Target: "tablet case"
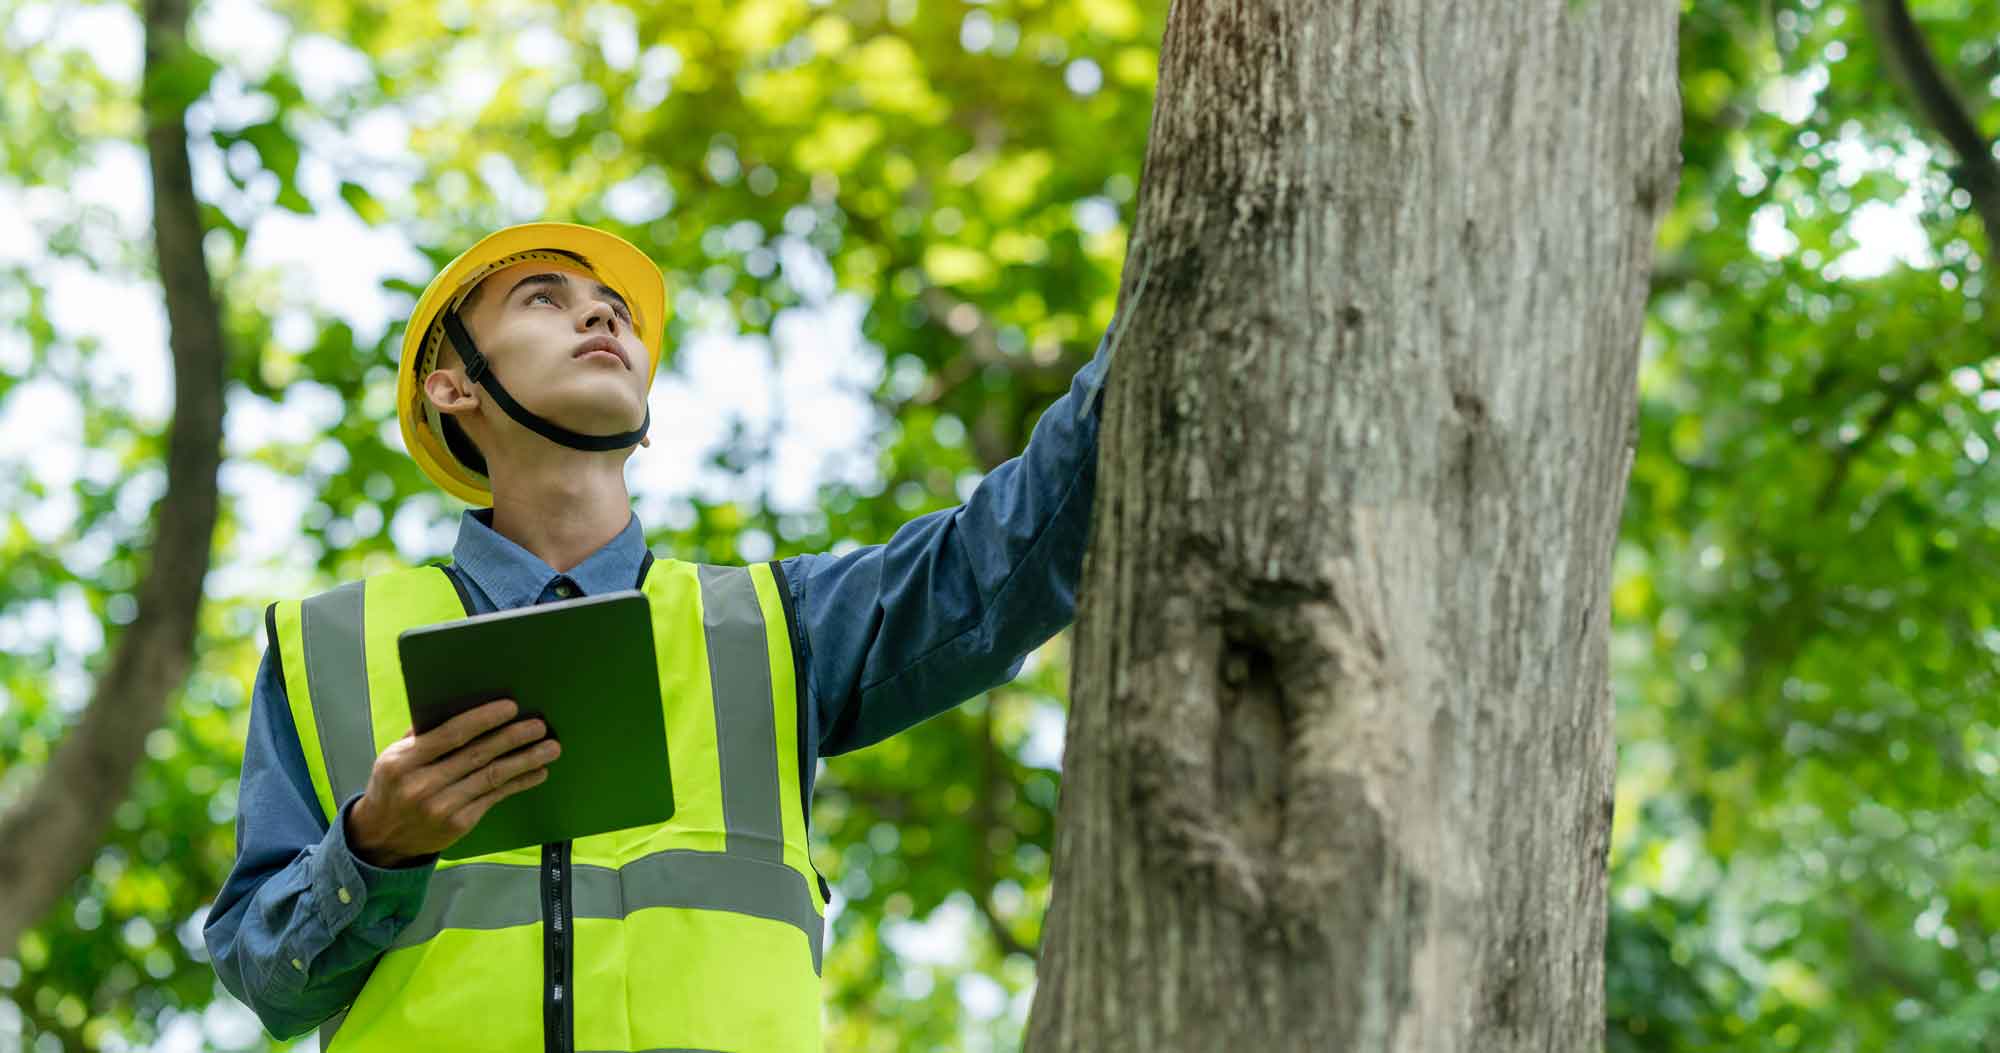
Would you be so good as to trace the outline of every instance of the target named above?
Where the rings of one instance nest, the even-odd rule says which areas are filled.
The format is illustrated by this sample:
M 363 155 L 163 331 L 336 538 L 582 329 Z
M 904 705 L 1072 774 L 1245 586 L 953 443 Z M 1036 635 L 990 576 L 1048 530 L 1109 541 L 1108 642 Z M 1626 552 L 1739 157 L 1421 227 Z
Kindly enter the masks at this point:
M 499 801 L 465 836 L 439 854 L 451 860 L 662 822 L 673 814 L 670 769 L 649 603 L 642 593 L 632 589 L 486 614 L 401 632 L 398 645 L 414 730 L 421 734 L 474 707 L 497 698 L 514 698 L 520 710 L 516 719 L 540 717 L 563 749 L 541 784 Z

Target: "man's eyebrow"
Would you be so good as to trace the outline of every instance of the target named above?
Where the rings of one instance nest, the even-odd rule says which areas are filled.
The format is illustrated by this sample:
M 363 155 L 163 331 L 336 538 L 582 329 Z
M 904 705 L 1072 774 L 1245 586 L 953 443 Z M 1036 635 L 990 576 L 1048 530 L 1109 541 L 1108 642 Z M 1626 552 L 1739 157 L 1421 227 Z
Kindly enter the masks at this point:
M 509 300 L 524 287 L 533 286 L 553 286 L 566 288 L 571 284 L 565 275 L 554 273 L 542 273 L 527 276 L 518 281 L 508 294 Z M 629 305 L 619 293 L 604 284 L 599 283 L 595 287 L 598 294 L 614 302 L 630 317 L 631 311 Z
M 568 281 L 565 276 L 553 273 L 542 273 L 527 276 L 518 281 L 510 290 L 507 298 L 510 299 L 523 288 L 530 286 L 548 286 L 567 287 Z

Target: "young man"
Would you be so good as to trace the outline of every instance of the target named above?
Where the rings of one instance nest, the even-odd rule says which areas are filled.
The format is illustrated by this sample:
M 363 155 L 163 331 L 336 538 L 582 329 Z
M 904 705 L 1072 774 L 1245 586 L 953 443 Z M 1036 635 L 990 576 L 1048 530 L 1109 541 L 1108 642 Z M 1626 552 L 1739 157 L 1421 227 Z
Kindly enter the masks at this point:
M 1036 427 L 1025 453 L 988 474 L 965 505 L 913 519 L 883 545 L 730 568 L 652 558 L 623 482 L 623 465 L 650 425 L 646 395 L 661 356 L 666 292 L 659 269 L 630 243 L 591 228 L 540 222 L 492 233 L 446 267 L 420 297 L 403 340 L 398 405 L 406 446 L 431 479 L 468 503 L 449 564 L 397 570 L 266 610 L 267 649 L 256 678 L 239 802 L 237 862 L 208 915 L 204 936 L 220 977 L 281 1038 L 319 1027 L 322 1050 L 818 1050 L 826 886 L 806 855 L 809 802 L 817 759 L 870 745 L 1014 676 L 1026 654 L 1071 621 L 1092 499 L 1104 346 Z M 539 782 L 561 748 L 503 699 L 412 736 L 393 641 L 405 627 L 638 586 L 653 608 L 677 813 L 663 824 L 454 862 L 437 857 L 497 801 Z

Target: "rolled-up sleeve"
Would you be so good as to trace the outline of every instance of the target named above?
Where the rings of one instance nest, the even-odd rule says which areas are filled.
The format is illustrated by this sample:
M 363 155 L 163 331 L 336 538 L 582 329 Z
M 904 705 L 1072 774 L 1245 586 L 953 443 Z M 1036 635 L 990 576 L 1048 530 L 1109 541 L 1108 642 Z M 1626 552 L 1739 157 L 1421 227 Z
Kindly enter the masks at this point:
M 237 853 L 233 866 L 204 923 L 204 939 L 222 984 L 255 1012 L 271 1035 L 284 1039 L 307 1032 L 349 1004 L 367 979 L 374 963 L 421 908 L 435 858 L 410 867 L 379 869 L 355 857 L 345 841 L 345 816 L 359 794 L 342 803 L 337 822 L 328 823 L 312 788 L 274 654 L 268 647 L 256 676 L 238 800 Z
M 1039 418 L 1024 452 L 989 472 L 963 505 L 918 517 L 899 528 L 887 542 L 844 553 L 795 556 L 786 564 L 801 619 L 809 685 L 821 755 L 834 755 L 873 744 L 1016 676 L 1027 654 L 1072 622 L 1095 481 L 1102 382 L 1108 359 L 1109 331 L 1091 360 L 1074 376 L 1069 390 Z

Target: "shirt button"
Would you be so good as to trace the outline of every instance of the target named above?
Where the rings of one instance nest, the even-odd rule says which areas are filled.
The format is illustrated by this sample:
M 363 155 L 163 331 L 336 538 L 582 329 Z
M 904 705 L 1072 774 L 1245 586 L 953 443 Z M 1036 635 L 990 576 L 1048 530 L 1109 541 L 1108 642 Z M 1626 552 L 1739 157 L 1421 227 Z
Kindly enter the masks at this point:
M 305 967 L 301 959 L 295 957 L 291 962 L 295 969 L 302 972 L 305 972 Z
M 351 902 L 351 896 L 348 889 L 341 887 L 337 891 L 338 900 L 343 904 L 347 904 Z
M 565 580 L 557 582 L 554 590 L 557 596 L 563 598 L 569 598 L 575 595 L 576 589 L 569 581 Z

